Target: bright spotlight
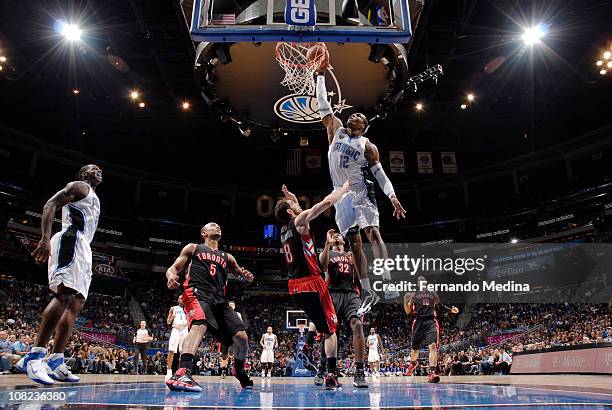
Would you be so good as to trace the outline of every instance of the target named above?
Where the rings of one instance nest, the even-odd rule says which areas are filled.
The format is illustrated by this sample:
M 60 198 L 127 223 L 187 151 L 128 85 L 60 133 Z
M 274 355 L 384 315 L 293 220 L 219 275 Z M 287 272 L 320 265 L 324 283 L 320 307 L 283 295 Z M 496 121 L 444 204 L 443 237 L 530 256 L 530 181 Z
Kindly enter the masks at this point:
M 602 75 L 605 75 L 607 72 L 607 70 L 603 69 L 598 72 Z
M 535 44 L 540 43 L 541 39 L 546 33 L 546 29 L 543 24 L 540 23 L 534 27 L 530 28 L 524 29 L 524 34 L 521 36 L 526 45 L 531 46 Z
M 7 60 L 8 59 L 4 56 L 0 56 L 0 62 L 6 62 Z
M 604 51 L 603 57 L 606 59 L 610 59 L 612 56 L 612 52 L 608 51 L 606 51 L 605 53 Z
M 0 64 L 0 71 L 4 70 L 3 69 L 3 68 Z
M 474 94 L 470 93 L 468 95 L 467 93 L 467 98 L 469 101 L 473 101 L 475 97 Z
M 609 61 L 607 64 L 608 69 L 609 68 L 612 68 L 612 61 Z
M 514 244 L 518 243 L 518 239 L 514 238 L 512 238 L 510 242 L 513 244 Z
M 60 34 L 62 34 L 67 40 L 72 42 L 79 41 L 81 38 L 82 30 L 77 26 L 79 25 L 65 23 L 61 25 L 60 30 Z
M 140 102 L 139 105 L 140 108 L 143 108 L 147 105 L 143 102 Z
M 418 110 L 419 111 L 423 109 L 423 104 L 421 103 L 417 103 L 415 107 L 417 111 Z
M 78 89 L 74 89 L 72 90 L 73 94 L 78 95 L 80 92 L 80 90 Z
M 188 110 L 190 107 L 190 103 L 186 101 L 182 103 L 182 109 L 184 110 Z
M 135 90 L 130 93 L 130 98 L 134 100 L 138 99 L 139 95 L 139 92 Z
M 460 107 L 463 111 L 464 110 L 467 108 L 467 104 L 461 104 Z
M 603 62 L 604 61 L 598 60 L 596 63 L 597 66 L 602 66 Z

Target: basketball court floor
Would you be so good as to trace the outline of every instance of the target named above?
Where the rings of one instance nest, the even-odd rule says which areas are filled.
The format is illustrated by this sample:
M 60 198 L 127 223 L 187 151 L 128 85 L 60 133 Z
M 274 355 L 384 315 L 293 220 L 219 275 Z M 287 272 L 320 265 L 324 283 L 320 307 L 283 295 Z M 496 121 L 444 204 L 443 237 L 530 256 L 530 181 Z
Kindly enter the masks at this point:
M 167 390 L 163 382 L 163 376 L 91 375 L 83 375 L 80 384 L 62 384 L 46 387 L 36 385 L 23 375 L 0 376 L 0 406 L 11 409 L 32 408 L 61 408 L 126 407 L 205 408 L 314 409 L 345 409 L 354 408 L 375 409 L 398 408 L 471 408 L 492 409 L 522 407 L 548 409 L 586 408 L 595 409 L 612 408 L 612 378 L 608 376 L 546 375 L 528 376 L 463 376 L 443 377 L 439 384 L 427 384 L 424 377 L 394 377 L 368 378 L 370 389 L 357 389 L 353 387 L 351 378 L 342 378 L 343 385 L 338 391 L 328 391 L 313 385 L 312 378 L 279 378 L 265 379 L 255 378 L 255 387 L 252 391 L 242 390 L 234 378 L 202 377 L 195 378 L 203 385 L 202 393 L 178 393 Z M 43 393 L 46 397 L 40 400 Z

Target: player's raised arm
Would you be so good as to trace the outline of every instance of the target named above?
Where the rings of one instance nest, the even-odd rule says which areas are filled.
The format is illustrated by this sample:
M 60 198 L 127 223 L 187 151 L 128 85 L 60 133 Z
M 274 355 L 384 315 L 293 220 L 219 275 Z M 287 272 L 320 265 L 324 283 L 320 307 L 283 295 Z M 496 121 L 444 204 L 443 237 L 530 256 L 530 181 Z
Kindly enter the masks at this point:
M 167 285 L 169 289 L 175 289 L 179 287 L 178 278 L 178 273 L 185 269 L 190 259 L 194 253 L 196 248 L 196 244 L 190 243 L 184 247 L 172 266 L 169 267 L 166 273 L 167 281 Z
M 328 144 L 331 145 L 336 131 L 342 126 L 342 122 L 333 114 L 333 110 L 327 98 L 327 92 L 325 84 L 325 74 L 324 76 L 325 69 L 324 69 L 317 73 L 316 80 L 316 93 L 319 110 L 319 112 L 321 119 L 327 130 L 328 138 Z
M 398 219 L 405 218 L 406 212 L 396 196 L 392 183 L 386 175 L 380 161 L 380 156 L 376 146 L 368 141 L 366 144 L 364 155 L 367 160 L 373 175 L 383 191 L 390 199 L 394 208 L 393 216 Z
M 404 309 L 407 315 L 410 315 L 412 312 L 413 303 L 414 293 L 405 293 L 403 303 Z
M 251 272 L 244 268 L 239 266 L 235 258 L 230 254 L 226 254 L 228 255 L 229 269 L 234 273 L 240 276 L 246 280 L 248 282 L 252 282 L 254 278 L 253 274 Z
M 329 254 L 330 248 L 333 242 L 333 236 L 335 232 L 334 229 L 330 229 L 327 233 L 326 238 L 326 242 L 322 252 L 321 253 L 319 258 L 321 263 L 322 271 L 327 272 L 329 261 Z
M 349 184 L 347 180 L 340 189 L 337 189 L 328 195 L 320 202 L 316 204 L 311 208 L 302 212 L 296 217 L 294 222 L 297 230 L 301 234 L 309 230 L 309 222 L 317 217 L 339 201 L 342 197 L 349 189 Z
M 50 253 L 50 240 L 52 227 L 56 211 L 71 202 L 75 202 L 85 198 L 91 189 L 87 183 L 82 181 L 68 183 L 65 188 L 59 191 L 50 198 L 44 205 L 41 220 L 41 238 L 36 249 L 31 253 L 37 263 L 45 263 Z
M 167 319 L 167 323 L 168 325 L 172 324 L 172 322 L 174 318 L 174 309 L 175 308 L 171 307 L 170 308 Z

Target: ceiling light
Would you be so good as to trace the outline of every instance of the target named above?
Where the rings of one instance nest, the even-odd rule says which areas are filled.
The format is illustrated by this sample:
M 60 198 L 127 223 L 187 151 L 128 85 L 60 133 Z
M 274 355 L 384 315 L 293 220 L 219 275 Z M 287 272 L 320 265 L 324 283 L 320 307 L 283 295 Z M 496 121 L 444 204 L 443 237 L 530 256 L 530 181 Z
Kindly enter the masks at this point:
M 541 39 L 546 33 L 546 29 L 542 23 L 541 23 L 531 28 L 524 29 L 524 34 L 523 32 L 522 38 L 526 45 L 531 46 L 535 44 L 540 43 Z
M 134 100 L 136 100 L 139 96 L 139 92 L 135 90 L 130 93 L 130 98 Z
M 423 109 L 423 104 L 421 103 L 417 103 L 415 107 L 417 111 L 418 110 L 419 111 Z
M 604 51 L 603 57 L 606 59 L 610 59 L 612 57 L 612 53 L 610 51 L 606 51 L 605 53 Z
M 140 108 L 143 108 L 147 105 L 143 102 L 140 102 L 139 105 Z
M 78 26 L 79 25 L 63 23 L 60 29 L 60 32 L 67 40 L 72 42 L 79 41 L 81 37 L 82 31 Z
M 467 93 L 467 98 L 469 101 L 473 101 L 475 97 L 474 94 L 470 93 L 468 95 Z

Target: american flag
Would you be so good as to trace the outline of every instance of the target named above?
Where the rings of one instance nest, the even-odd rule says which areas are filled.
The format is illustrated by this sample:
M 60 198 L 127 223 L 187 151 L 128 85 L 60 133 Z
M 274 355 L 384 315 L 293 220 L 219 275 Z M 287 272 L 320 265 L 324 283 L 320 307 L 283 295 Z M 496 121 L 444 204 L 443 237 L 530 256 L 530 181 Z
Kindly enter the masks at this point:
M 286 172 L 288 176 L 292 176 L 301 175 L 301 149 L 288 149 L 287 152 L 286 168 Z
M 214 25 L 235 25 L 235 22 L 236 18 L 235 14 L 213 14 L 212 16 L 211 23 Z

